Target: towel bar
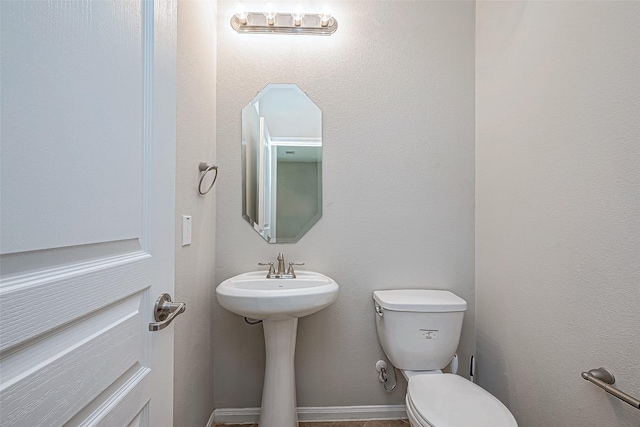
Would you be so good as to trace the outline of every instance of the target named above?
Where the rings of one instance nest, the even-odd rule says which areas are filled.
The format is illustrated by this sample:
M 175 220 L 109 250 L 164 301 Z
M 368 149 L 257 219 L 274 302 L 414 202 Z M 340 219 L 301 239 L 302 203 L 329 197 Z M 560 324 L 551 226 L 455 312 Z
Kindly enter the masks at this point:
M 612 386 L 615 382 L 615 377 L 608 369 L 601 367 L 597 369 L 592 369 L 587 372 L 582 372 L 581 377 L 602 388 L 607 392 L 636 408 L 636 409 L 640 409 L 640 400 L 639 400 Z

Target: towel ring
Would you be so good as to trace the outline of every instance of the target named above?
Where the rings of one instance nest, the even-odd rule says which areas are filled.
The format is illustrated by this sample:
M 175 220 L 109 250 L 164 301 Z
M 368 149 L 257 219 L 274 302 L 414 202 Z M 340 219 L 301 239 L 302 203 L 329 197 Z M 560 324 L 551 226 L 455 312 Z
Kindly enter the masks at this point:
M 218 174 L 218 166 L 203 162 L 199 163 L 199 169 L 201 173 L 200 179 L 198 187 L 198 191 L 200 195 L 204 195 L 208 193 L 212 188 L 216 181 Z M 203 191 L 202 187 L 203 181 L 208 172 L 213 171 L 211 170 L 215 171 L 214 179 L 207 189 Z

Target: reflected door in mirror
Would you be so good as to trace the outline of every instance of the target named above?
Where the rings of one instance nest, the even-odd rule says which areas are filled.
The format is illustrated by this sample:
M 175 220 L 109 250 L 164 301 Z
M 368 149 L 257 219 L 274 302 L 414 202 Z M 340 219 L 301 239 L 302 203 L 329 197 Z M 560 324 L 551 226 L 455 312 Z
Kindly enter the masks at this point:
M 243 216 L 268 243 L 285 243 L 298 241 L 322 216 L 322 112 L 296 84 L 268 84 L 242 111 L 242 162 Z

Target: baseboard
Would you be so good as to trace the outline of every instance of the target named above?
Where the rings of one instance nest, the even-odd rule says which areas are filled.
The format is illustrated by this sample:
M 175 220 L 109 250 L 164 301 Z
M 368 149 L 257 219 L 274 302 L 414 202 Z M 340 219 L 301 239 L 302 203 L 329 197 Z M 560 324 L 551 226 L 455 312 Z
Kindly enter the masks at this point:
M 322 407 L 302 407 L 298 408 L 298 416 L 300 421 L 338 421 L 361 420 L 403 419 L 407 417 L 405 405 L 372 405 L 368 406 L 344 406 Z
M 343 406 L 321 407 L 298 407 L 298 414 L 299 421 L 340 421 L 363 420 L 406 419 L 406 410 L 404 405 L 372 405 L 370 406 Z M 248 424 L 257 423 L 260 415 L 260 408 L 223 408 L 214 410 L 207 426 L 211 427 L 214 421 L 217 423 L 240 424 Z
M 215 413 L 215 409 L 210 416 L 210 417 L 206 425 L 206 427 L 213 427 L 214 425 Z

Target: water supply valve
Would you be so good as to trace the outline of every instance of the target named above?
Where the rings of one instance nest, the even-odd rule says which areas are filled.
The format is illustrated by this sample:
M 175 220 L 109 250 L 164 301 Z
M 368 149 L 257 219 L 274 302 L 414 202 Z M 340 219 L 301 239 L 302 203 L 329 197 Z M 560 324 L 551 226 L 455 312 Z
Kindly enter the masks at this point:
M 388 385 L 389 378 L 387 372 L 388 367 L 387 363 L 383 360 L 378 360 L 376 363 L 376 369 L 379 373 L 378 377 L 380 382 L 383 383 L 383 387 L 387 392 L 391 392 L 396 388 L 397 384 L 397 379 L 395 375 L 395 368 L 392 368 L 394 375 L 394 384 L 391 386 Z

